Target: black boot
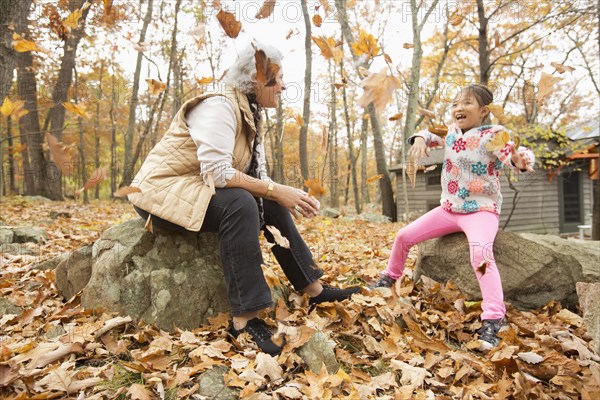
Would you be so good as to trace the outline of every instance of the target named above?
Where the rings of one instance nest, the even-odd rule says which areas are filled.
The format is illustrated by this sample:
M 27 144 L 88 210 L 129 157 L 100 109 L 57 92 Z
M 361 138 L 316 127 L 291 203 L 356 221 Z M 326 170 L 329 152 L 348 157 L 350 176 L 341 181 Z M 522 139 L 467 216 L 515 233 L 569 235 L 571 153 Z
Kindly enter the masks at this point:
M 273 336 L 265 322 L 257 317 L 248 321 L 246 326 L 240 330 L 236 330 L 232 325 L 229 332 L 236 338 L 242 333 L 245 332 L 249 333 L 252 338 L 261 350 L 266 353 L 274 356 L 280 353 L 285 343 L 285 338 L 280 346 L 279 346 L 273 342 Z
M 322 285 L 323 289 L 319 295 L 310 298 L 309 303 L 310 305 L 314 305 L 326 302 L 341 301 L 350 298 L 352 294 L 360 292 L 361 288 L 357 286 L 345 288 L 337 288 L 326 285 Z

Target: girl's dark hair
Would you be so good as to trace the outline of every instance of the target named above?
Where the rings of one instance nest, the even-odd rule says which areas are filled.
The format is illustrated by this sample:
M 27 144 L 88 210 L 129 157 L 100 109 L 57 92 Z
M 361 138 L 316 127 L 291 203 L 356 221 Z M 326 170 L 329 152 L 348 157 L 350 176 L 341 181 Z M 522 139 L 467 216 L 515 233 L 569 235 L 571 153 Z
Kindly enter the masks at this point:
M 462 91 L 466 91 L 469 96 L 474 96 L 480 106 L 485 106 L 490 105 L 493 101 L 493 94 L 491 90 L 485 86 L 480 84 L 471 84 L 464 87 Z M 485 125 L 491 124 L 490 113 L 484 118 L 483 123 Z

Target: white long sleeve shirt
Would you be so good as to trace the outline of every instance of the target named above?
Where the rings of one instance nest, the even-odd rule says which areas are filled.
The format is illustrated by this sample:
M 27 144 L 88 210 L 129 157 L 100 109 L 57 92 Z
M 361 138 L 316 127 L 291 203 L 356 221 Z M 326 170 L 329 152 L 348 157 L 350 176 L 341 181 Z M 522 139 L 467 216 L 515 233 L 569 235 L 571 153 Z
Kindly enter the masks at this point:
M 424 138 L 428 147 L 445 146 L 445 153 L 441 179 L 442 193 L 440 203 L 445 210 L 457 213 L 470 213 L 480 211 L 488 211 L 501 214 L 502 196 L 500 190 L 500 171 L 505 164 L 514 170 L 519 171 L 511 162 L 511 147 L 515 142 L 502 143 L 489 149 L 486 145 L 507 130 L 502 125 L 490 125 L 473 128 L 465 132 L 453 125 L 449 128 L 448 133 L 444 139 L 425 130 L 416 133 L 408 139 L 411 145 L 417 136 Z M 518 152 L 527 159 L 529 166 L 533 167 L 535 160 L 534 154 L 530 149 L 519 147 Z
M 208 174 L 212 172 L 215 187 L 222 188 L 227 186 L 227 181 L 234 177 L 236 170 L 232 165 L 236 131 L 236 117 L 233 103 L 224 97 L 216 95 L 205 100 L 190 110 L 187 115 L 186 120 L 190 134 L 197 147 L 197 157 L 200 163 L 201 169 L 200 173 L 205 183 L 208 184 Z M 261 179 L 269 181 L 266 165 L 264 142 L 257 135 L 254 140 L 260 140 L 257 146 L 257 151 L 260 175 Z M 249 164 L 243 167 L 242 172 L 248 173 Z

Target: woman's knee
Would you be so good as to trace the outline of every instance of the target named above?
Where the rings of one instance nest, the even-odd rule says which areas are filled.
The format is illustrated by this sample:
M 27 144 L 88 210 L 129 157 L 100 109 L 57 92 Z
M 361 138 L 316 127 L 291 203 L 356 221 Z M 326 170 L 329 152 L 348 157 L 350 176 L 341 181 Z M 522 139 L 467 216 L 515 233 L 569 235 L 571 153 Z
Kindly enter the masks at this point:
M 228 194 L 230 196 L 230 200 L 227 207 L 227 211 L 232 212 L 241 213 L 245 215 L 254 215 L 258 216 L 258 208 L 256 200 L 251 193 L 244 189 L 235 188 L 231 188 Z

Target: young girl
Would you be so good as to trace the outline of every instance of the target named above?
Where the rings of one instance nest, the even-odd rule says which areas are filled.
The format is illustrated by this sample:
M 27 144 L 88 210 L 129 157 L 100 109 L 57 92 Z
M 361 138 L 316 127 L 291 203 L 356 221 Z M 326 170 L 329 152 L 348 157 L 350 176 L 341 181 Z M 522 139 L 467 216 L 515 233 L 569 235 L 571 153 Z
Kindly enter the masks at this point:
M 402 274 L 409 249 L 414 245 L 429 239 L 460 231 L 466 234 L 471 249 L 470 260 L 479 283 L 482 296 L 482 327 L 478 332 L 481 349 L 485 351 L 497 346 L 501 339 L 496 335 L 505 323 L 505 310 L 501 280 L 489 243 L 493 243 L 497 232 L 502 201 L 500 190 L 500 170 L 504 164 L 522 172 L 533 171 L 534 156 L 531 150 L 521 148 L 517 151 L 513 142 L 509 140 L 505 128 L 499 125 L 490 125 L 489 106 L 493 100 L 493 93 L 484 86 L 476 84 L 463 87 L 452 107 L 452 117 L 455 122 L 449 129 L 445 139 L 426 131 L 421 131 L 410 137 L 408 142 L 413 145 L 409 152 L 416 160 L 428 154 L 428 148 L 445 144 L 445 154 L 442 173 L 442 194 L 439 206 L 403 228 L 397 233 L 388 264 L 380 279 L 370 288 L 391 287 Z M 485 270 L 479 268 L 486 263 Z

